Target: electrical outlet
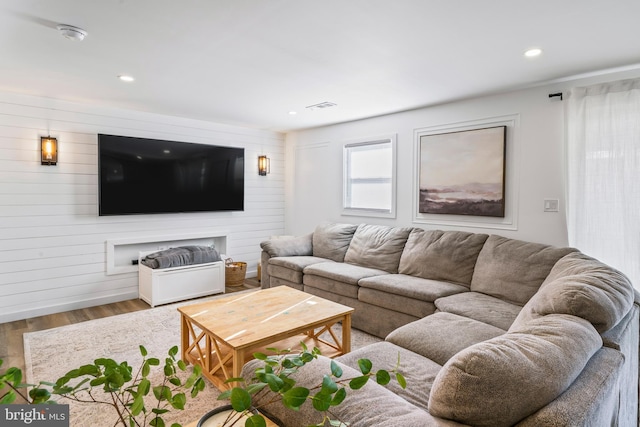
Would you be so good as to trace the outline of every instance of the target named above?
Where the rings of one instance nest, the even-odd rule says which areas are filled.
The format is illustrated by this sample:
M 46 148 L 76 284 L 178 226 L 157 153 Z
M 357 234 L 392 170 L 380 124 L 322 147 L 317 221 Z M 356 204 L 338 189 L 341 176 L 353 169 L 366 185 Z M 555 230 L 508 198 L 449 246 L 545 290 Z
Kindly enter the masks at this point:
M 544 212 L 558 212 L 559 210 L 559 200 L 557 199 L 544 199 Z

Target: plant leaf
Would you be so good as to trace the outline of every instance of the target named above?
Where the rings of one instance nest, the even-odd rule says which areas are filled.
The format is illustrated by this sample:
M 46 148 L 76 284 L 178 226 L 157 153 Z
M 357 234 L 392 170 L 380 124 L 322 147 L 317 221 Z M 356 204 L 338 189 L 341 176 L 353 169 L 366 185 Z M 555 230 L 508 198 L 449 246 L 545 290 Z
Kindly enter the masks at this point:
M 252 395 L 263 389 L 263 388 L 267 386 L 267 383 L 258 382 L 260 383 L 255 383 L 251 384 L 246 387 L 247 392 Z M 291 380 L 289 381 L 293 381 L 293 384 L 295 384 L 295 381 Z M 287 390 L 282 390 L 285 391 Z
M 138 385 L 138 395 L 146 395 L 150 392 L 151 383 L 148 379 L 142 379 Z
M 247 410 L 251 408 L 251 397 L 247 391 L 238 387 L 236 387 L 231 390 L 230 399 L 231 404 L 233 408 L 236 412 L 241 412 Z
M 172 406 L 176 409 L 183 410 L 186 403 L 186 395 L 183 393 L 177 393 L 170 401 Z
M 342 376 L 343 372 L 339 365 L 333 360 L 331 360 L 330 366 L 332 375 L 338 378 L 339 378 Z
M 146 357 L 148 353 L 145 347 L 141 345 L 139 347 L 141 355 L 144 357 Z
M 178 346 L 172 346 L 168 352 L 168 353 L 170 356 L 175 357 L 178 353 L 179 349 Z
M 343 402 L 346 397 L 347 393 L 345 388 L 342 388 L 336 392 L 331 402 L 331 406 L 337 406 Z
M 398 382 L 402 389 L 406 389 L 406 380 L 402 374 L 398 372 L 395 375 Z
M 143 396 L 141 395 L 137 395 L 134 400 L 132 405 L 130 409 L 131 413 L 134 417 L 140 414 L 142 411 L 144 407 L 144 403 Z
M 390 382 L 391 378 L 389 372 L 385 370 L 378 370 L 376 374 L 376 382 L 381 385 L 386 385 Z
M 369 377 L 365 375 L 363 376 L 357 377 L 352 379 L 349 383 L 349 387 L 354 390 L 356 390 L 362 388 L 367 382 L 369 378 Z
M 46 401 L 51 397 L 51 393 L 47 389 L 39 388 L 34 388 L 29 391 L 29 396 L 34 404 L 41 403 Z
M 150 367 L 147 360 L 143 364 L 141 374 L 142 372 L 142 376 L 146 378 L 150 373 Z
M 266 422 L 263 416 L 259 414 L 254 414 L 245 421 L 245 427 L 266 427 Z
M 0 398 L 0 404 L 9 404 L 13 403 L 16 399 L 17 396 L 16 395 L 13 391 L 11 391 L 7 393 Z
M 265 379 L 271 390 L 275 392 L 280 391 L 283 386 L 284 386 L 284 382 L 281 378 L 274 374 L 266 374 Z
M 329 375 L 324 375 L 322 384 L 321 389 L 321 391 L 330 394 L 332 394 L 338 390 L 338 385 L 333 381 Z
M 305 351 L 305 352 L 300 355 L 301 360 L 306 363 L 308 363 L 312 361 L 315 358 L 313 354 Z
M 313 397 L 312 402 L 314 408 L 318 411 L 323 412 L 328 410 L 331 404 L 332 399 L 332 395 L 324 391 L 320 391 Z
M 303 387 L 296 387 L 289 390 L 282 395 L 282 401 L 285 406 L 291 409 L 295 410 L 299 410 L 300 406 L 304 403 L 309 395 L 309 390 Z
M 358 366 L 363 375 L 369 374 L 372 368 L 372 362 L 368 359 L 359 359 L 358 362 Z

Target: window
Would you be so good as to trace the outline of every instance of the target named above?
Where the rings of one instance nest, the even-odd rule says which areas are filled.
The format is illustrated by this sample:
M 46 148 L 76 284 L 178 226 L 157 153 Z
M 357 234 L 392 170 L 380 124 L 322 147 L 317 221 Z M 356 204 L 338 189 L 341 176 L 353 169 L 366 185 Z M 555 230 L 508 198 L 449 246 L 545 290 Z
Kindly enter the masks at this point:
M 344 144 L 344 167 L 343 214 L 349 215 L 395 217 L 395 136 L 365 140 Z

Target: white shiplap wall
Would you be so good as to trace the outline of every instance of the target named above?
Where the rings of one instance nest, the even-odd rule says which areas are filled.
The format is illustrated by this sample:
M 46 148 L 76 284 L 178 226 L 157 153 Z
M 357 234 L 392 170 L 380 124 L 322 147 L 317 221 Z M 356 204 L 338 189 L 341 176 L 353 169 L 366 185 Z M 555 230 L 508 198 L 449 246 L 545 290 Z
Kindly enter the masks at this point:
M 188 234 L 210 232 L 227 235 L 227 254 L 236 260 L 247 261 L 250 275 L 256 272 L 260 241 L 284 231 L 284 134 L 189 119 L 86 105 L 23 95 L 0 93 L 0 323 L 30 317 L 123 300 L 137 298 L 137 272 L 106 276 L 106 241 L 123 238 Z M 97 133 L 101 133 L 240 147 L 245 148 L 245 211 L 239 212 L 147 215 L 103 217 L 97 215 L 98 176 L 97 159 Z M 40 166 L 39 137 L 49 135 L 59 138 L 59 160 L 57 166 Z M 257 175 L 257 156 L 263 153 L 271 157 L 271 173 L 265 177 Z

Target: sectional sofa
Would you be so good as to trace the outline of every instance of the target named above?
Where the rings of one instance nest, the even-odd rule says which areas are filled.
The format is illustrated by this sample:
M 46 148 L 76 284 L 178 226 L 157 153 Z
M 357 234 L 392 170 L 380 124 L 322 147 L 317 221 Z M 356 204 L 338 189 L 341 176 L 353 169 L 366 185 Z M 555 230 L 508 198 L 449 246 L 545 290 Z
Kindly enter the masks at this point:
M 562 248 L 486 234 L 383 226 L 326 223 L 318 226 L 312 234 L 286 239 L 273 239 L 262 243 L 262 287 L 285 285 L 356 308 L 352 326 L 385 339 L 338 358 L 346 374 L 356 375 L 357 359 L 368 358 L 379 368 L 394 367 L 399 355 L 408 386 L 404 390 L 394 384 L 386 387 L 370 382 L 362 389 L 349 392 L 346 401 L 331 411 L 352 427 L 389 426 L 634 426 L 638 424 L 639 295 L 624 274 L 572 248 Z M 297 413 L 278 406 L 268 407 L 269 414 L 291 426 L 311 425 L 322 420 L 309 404 Z M 314 386 L 329 369 L 327 358 L 306 365 L 297 375 L 299 383 Z M 245 365 L 245 375 L 250 376 L 259 360 Z

